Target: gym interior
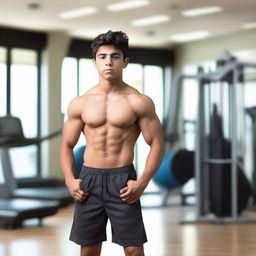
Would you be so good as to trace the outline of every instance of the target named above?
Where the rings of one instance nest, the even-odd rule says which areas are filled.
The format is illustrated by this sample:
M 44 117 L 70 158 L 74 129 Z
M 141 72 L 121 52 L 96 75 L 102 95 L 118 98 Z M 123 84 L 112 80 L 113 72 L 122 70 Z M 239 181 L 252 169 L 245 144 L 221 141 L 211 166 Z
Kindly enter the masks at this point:
M 81 248 L 68 240 L 73 216 L 74 202 L 65 185 L 59 162 L 59 150 L 62 128 L 67 116 L 67 108 L 71 99 L 84 93 L 97 83 L 97 74 L 92 62 L 90 43 L 94 37 L 109 30 L 123 30 L 129 37 L 129 64 L 123 75 L 124 81 L 152 98 L 164 131 L 165 145 L 165 154 L 161 165 L 141 198 L 144 220 L 149 242 L 145 244 L 145 256 L 251 256 L 256 254 L 256 55 L 256 2 L 248 0 L 221 1 L 217 0 L 204 1 L 200 0 L 186 1 L 171 0 L 109 1 L 46 1 L 4 0 L 0 2 L 0 256 L 62 256 L 79 255 Z M 141 135 L 136 143 L 134 162 L 138 175 L 143 171 L 149 148 Z M 123 248 L 111 243 L 111 228 L 107 225 L 108 239 L 103 245 L 102 256 L 123 255 Z M 83 163 L 82 157 L 86 144 L 82 136 L 74 149 L 77 175 Z

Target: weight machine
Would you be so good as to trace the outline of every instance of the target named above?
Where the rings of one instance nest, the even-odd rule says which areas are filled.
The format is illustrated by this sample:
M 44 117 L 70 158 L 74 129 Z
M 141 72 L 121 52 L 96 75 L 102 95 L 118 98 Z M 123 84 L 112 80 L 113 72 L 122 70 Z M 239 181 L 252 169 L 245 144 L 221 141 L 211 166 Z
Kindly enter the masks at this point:
M 244 94 L 245 78 L 251 72 L 256 73 L 256 64 L 248 63 L 242 63 L 232 56 L 228 54 L 224 58 L 217 61 L 217 68 L 215 72 L 205 73 L 202 68 L 198 68 L 198 73 L 194 75 L 182 75 L 178 76 L 171 92 L 170 101 L 172 105 L 169 122 L 166 125 L 166 137 L 172 145 L 179 139 L 178 122 L 182 91 L 184 82 L 188 79 L 196 81 L 198 90 L 198 102 L 194 102 L 197 108 L 197 119 L 195 123 L 196 136 L 195 143 L 195 156 L 196 212 L 194 218 L 182 220 L 181 223 L 197 223 L 201 222 L 222 223 L 255 222 L 255 219 L 244 216 L 243 211 L 247 206 L 249 200 L 252 194 L 251 184 L 247 181 L 245 166 L 245 132 L 244 128 L 245 120 Z

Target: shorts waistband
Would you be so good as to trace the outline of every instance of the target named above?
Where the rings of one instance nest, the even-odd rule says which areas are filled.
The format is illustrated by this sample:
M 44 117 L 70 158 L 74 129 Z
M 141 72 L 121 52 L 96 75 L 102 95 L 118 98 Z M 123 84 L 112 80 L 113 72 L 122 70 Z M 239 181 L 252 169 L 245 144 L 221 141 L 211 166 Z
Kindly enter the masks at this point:
M 81 171 L 82 172 L 89 172 L 95 174 L 99 174 L 106 173 L 111 174 L 122 173 L 129 172 L 135 169 L 133 164 L 132 164 L 125 166 L 121 167 L 107 168 L 99 168 L 91 167 L 83 165 Z

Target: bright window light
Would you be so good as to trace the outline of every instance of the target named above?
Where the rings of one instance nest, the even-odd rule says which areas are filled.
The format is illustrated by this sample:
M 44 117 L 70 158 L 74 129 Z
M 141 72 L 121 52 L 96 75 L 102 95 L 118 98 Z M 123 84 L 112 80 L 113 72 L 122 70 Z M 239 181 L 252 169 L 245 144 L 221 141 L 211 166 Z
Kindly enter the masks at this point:
M 149 1 L 147 0 L 135 0 L 133 1 L 129 1 L 119 2 L 112 4 L 107 7 L 109 11 L 121 11 L 134 8 L 137 8 L 148 5 L 149 3 Z
M 137 26 L 145 26 L 150 25 L 157 24 L 169 21 L 171 18 L 169 16 L 165 15 L 156 15 L 158 16 L 153 16 L 145 18 L 134 20 L 130 23 L 132 23 L 132 25 Z
M 83 16 L 85 16 L 93 14 L 97 12 L 97 9 L 93 7 L 84 7 L 86 8 L 81 8 L 68 11 L 60 13 L 59 16 L 64 19 L 71 19 Z
M 197 16 L 206 15 L 219 12 L 223 11 L 223 8 L 222 8 L 218 6 L 210 6 L 212 7 L 208 7 L 193 9 L 182 11 L 182 15 L 185 16 L 191 17 L 193 16 Z
M 245 29 L 249 29 L 256 28 L 256 22 L 252 23 L 247 23 L 242 25 L 242 28 Z
M 192 32 L 181 34 L 179 34 L 173 35 L 169 38 L 174 41 L 179 42 L 191 41 L 205 38 L 209 36 L 211 34 L 207 31 L 194 31 L 196 32 Z

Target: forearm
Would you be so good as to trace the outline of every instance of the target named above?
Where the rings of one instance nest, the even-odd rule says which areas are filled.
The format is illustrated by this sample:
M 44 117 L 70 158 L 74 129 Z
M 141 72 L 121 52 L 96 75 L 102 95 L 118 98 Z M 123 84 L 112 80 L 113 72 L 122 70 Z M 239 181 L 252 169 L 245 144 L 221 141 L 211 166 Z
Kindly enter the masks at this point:
M 73 151 L 73 147 L 72 147 L 68 145 L 61 145 L 60 156 L 60 162 L 62 171 L 64 175 L 66 184 L 70 182 L 75 179 L 74 176 L 74 169 L 75 165 Z
M 81 202 L 85 200 L 87 197 L 89 195 L 80 188 L 81 180 L 79 179 L 75 179 L 74 174 L 74 167 L 75 165 L 73 151 L 73 146 L 66 144 L 62 143 L 60 150 L 60 159 L 62 171 L 64 175 L 66 185 L 74 199 Z
M 146 188 L 146 187 L 153 176 L 159 168 L 161 164 L 164 153 L 164 146 L 160 143 L 155 143 L 155 145 L 151 145 L 151 147 L 149 153 L 147 157 L 145 166 L 144 170 L 138 180 L 139 180 L 142 186 Z

